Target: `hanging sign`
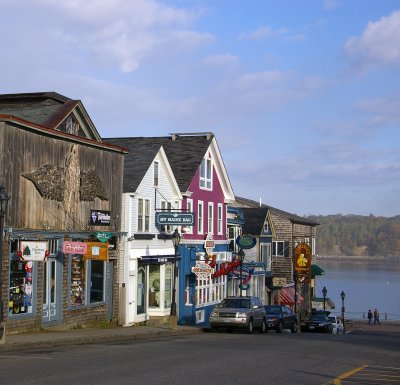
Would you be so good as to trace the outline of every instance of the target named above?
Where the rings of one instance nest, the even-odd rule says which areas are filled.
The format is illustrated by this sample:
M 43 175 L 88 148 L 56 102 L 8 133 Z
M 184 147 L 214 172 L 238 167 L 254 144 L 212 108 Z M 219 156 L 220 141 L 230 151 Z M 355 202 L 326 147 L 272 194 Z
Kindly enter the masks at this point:
M 310 246 L 304 243 L 301 243 L 295 247 L 294 252 L 294 266 L 297 276 L 298 282 L 303 283 L 309 283 L 310 278 L 311 274 L 311 257 L 312 251 Z
M 213 238 L 212 234 L 207 234 L 207 236 L 204 243 L 204 247 L 207 254 L 207 255 L 211 255 L 212 254 L 215 247 L 215 242 L 213 239 Z
M 48 242 L 30 241 L 20 241 L 20 251 L 18 254 L 20 258 L 26 261 L 45 261 L 49 255 L 48 248 Z
M 206 262 L 202 261 L 197 261 L 195 266 L 191 268 L 192 273 L 193 273 L 199 278 L 206 278 L 213 274 L 214 272 L 214 268 L 211 268 Z
M 97 232 L 94 234 L 97 239 L 101 242 L 107 242 L 111 237 L 112 239 L 113 234 L 109 232 Z
M 63 253 L 66 254 L 79 254 L 83 255 L 86 254 L 87 250 L 87 243 L 81 242 L 68 241 L 64 241 L 63 244 Z
M 190 226 L 194 226 L 194 213 L 192 212 L 181 213 L 169 212 L 156 212 L 156 224 L 159 225 L 175 225 Z
M 101 242 L 86 242 L 87 244 L 87 251 L 85 255 L 84 256 L 85 259 L 100 260 L 107 261 L 108 259 L 108 244 L 106 241 L 105 243 Z
M 249 234 L 242 234 L 244 235 L 239 235 L 236 239 L 236 244 L 242 249 L 250 249 L 254 247 L 257 243 L 257 241 L 255 237 Z

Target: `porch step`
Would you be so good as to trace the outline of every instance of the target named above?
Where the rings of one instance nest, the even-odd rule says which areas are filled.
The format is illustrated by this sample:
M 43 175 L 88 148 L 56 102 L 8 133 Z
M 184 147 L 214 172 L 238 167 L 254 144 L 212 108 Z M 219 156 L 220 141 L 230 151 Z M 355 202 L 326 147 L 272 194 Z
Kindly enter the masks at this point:
M 151 316 L 146 322 L 146 325 L 149 326 L 162 326 L 169 325 L 169 316 L 158 316 L 160 317 L 155 316 Z

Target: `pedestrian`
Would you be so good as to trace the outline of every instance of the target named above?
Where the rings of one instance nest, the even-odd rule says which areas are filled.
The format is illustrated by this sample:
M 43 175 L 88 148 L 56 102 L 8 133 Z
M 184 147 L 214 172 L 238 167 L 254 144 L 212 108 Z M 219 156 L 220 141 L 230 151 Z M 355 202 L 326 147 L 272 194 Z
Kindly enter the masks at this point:
M 374 325 L 377 324 L 379 325 L 380 324 L 379 317 L 379 312 L 377 308 L 375 308 L 374 313 Z
M 371 308 L 368 312 L 368 324 L 372 324 L 372 322 L 373 314 Z

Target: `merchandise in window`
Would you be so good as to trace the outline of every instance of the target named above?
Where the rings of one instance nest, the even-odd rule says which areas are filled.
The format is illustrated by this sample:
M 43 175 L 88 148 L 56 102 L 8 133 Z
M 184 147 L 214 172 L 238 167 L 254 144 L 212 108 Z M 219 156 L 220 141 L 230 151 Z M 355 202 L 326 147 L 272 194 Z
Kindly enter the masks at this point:
M 33 261 L 10 260 L 10 277 L 9 300 L 9 315 L 23 314 L 32 313 L 33 309 L 32 303 L 33 299 Z
M 160 265 L 150 265 L 149 268 L 149 289 L 150 287 L 149 296 L 149 307 L 158 308 L 160 307 Z
M 84 266 L 85 266 L 84 260 L 82 255 L 71 255 L 71 280 L 70 303 L 71 306 L 76 306 L 85 303 L 85 270 Z

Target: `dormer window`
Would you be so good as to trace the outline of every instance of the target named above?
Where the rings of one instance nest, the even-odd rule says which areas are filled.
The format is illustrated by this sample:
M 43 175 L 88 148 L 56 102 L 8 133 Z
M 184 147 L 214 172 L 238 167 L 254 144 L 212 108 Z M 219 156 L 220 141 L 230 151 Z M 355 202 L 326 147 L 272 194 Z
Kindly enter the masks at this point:
M 200 187 L 201 189 L 212 190 L 212 162 L 211 158 L 204 158 L 202 161 L 200 168 Z
M 263 232 L 265 233 L 269 233 L 269 226 L 268 222 L 265 222 L 264 225 Z

